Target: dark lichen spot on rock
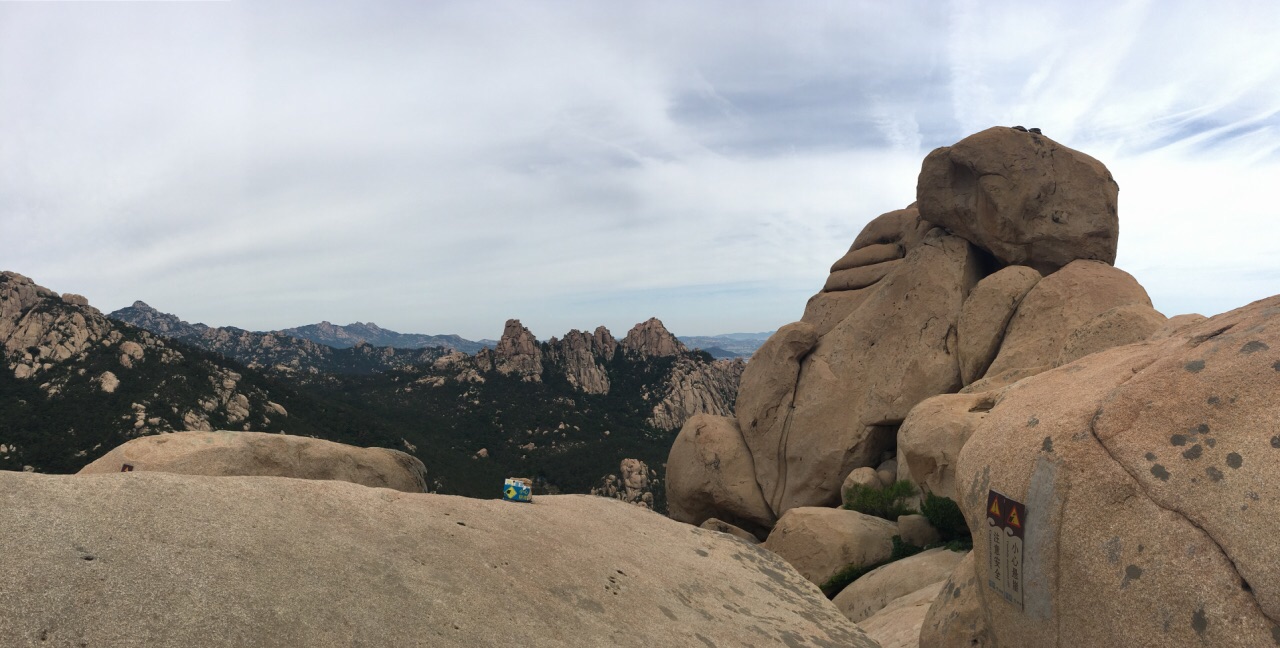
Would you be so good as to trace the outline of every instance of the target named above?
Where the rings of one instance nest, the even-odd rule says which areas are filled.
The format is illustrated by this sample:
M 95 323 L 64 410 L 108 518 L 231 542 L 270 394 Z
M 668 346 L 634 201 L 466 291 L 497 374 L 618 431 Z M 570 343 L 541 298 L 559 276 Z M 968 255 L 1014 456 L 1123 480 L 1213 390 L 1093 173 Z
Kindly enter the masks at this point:
M 1050 453 L 1054 453 L 1054 445 L 1051 437 L 1047 436 L 1043 439 L 1042 447 L 1042 451 Z
M 695 633 L 695 637 L 701 641 L 705 645 L 709 648 L 717 648 L 714 642 L 708 638 L 700 634 Z
M 1039 420 L 1035 416 L 1031 416 L 1027 422 L 1026 427 L 1030 428 L 1035 427 L 1039 424 Z
M 1217 482 L 1223 478 L 1224 474 L 1219 470 L 1215 467 L 1211 466 L 1211 467 L 1206 468 L 1206 473 L 1212 481 Z
M 1194 433 L 1199 434 L 1206 434 L 1210 432 L 1210 428 L 1207 423 L 1201 423 L 1194 429 Z
M 1190 448 L 1183 452 L 1182 455 L 1185 459 L 1194 460 L 1201 457 L 1203 450 L 1201 444 L 1195 444 Z
M 668 608 L 660 605 L 659 608 L 662 613 L 668 618 L 673 621 L 677 621 L 678 617 Z
M 959 597 L 961 593 L 962 587 L 958 586 L 954 589 L 952 596 L 953 598 L 957 598 Z
M 1244 354 L 1251 354 L 1256 352 L 1268 350 L 1269 346 L 1261 341 L 1255 340 L 1247 343 L 1240 348 L 1239 353 Z
M 1280 435 L 1275 436 L 1271 437 L 1270 442 L 1272 448 L 1280 449 Z
M 1175 446 L 1182 446 L 1186 445 L 1187 440 L 1187 436 L 1182 434 L 1173 434 L 1170 438 L 1170 443 Z
M 696 549 L 694 552 L 703 557 L 705 557 L 709 556 L 709 553 L 704 550 L 700 549 Z
M 1240 454 L 1232 452 L 1227 455 L 1226 460 L 1227 465 L 1231 468 L 1236 469 L 1240 468 L 1242 465 L 1242 457 Z
M 1161 464 L 1154 464 L 1150 470 L 1153 476 L 1163 481 L 1168 481 L 1170 474 Z
M 1271 634 L 1276 645 L 1280 647 L 1280 626 L 1273 626 L 1271 630 Z
M 1274 371 L 1280 372 L 1280 361 L 1276 361 L 1272 366 Z
M 1145 454 L 1145 456 L 1146 460 L 1150 461 L 1154 461 L 1158 458 L 1157 457 L 1154 453 L 1149 452 Z
M 1197 360 L 1186 363 L 1184 366 L 1184 369 L 1189 372 L 1194 373 L 1198 373 L 1203 370 L 1205 366 L 1205 362 L 1202 360 Z
M 1221 403 L 1221 399 L 1216 396 L 1210 396 L 1207 400 L 1208 405 L 1218 405 Z
M 1205 615 L 1203 605 L 1192 615 L 1191 627 L 1196 631 L 1196 633 L 1203 636 L 1208 626 L 1208 621 Z
M 1212 438 L 1206 438 L 1205 441 L 1205 445 L 1210 448 L 1216 447 L 1216 439 Z
M 1121 585 L 1122 588 L 1127 587 L 1130 581 L 1137 580 L 1141 577 L 1143 570 L 1135 565 L 1131 564 L 1126 566 L 1125 571 L 1125 575 Z

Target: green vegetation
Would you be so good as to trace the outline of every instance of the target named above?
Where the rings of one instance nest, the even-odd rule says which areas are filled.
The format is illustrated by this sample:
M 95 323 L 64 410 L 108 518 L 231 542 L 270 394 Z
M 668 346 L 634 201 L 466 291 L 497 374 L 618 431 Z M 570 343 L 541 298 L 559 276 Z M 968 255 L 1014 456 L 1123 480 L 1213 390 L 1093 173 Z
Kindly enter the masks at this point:
M 900 536 L 894 535 L 892 539 L 892 549 L 890 558 L 885 560 L 862 566 L 852 564 L 844 567 L 826 581 L 820 585 L 820 588 L 829 599 L 833 597 L 850 584 L 873 570 L 901 559 L 921 552 L 923 549 L 907 543 L 902 540 Z
M 905 502 L 917 494 L 915 486 L 910 481 L 900 480 L 891 485 L 883 488 L 875 488 L 854 484 L 846 492 L 843 508 L 894 521 L 900 516 L 918 512 Z
M 934 546 L 944 546 L 953 551 L 968 551 L 972 549 L 972 539 L 969 528 L 957 503 L 949 498 L 935 495 L 927 491 L 921 507 L 923 514 L 934 528 L 938 530 L 941 538 L 940 542 Z

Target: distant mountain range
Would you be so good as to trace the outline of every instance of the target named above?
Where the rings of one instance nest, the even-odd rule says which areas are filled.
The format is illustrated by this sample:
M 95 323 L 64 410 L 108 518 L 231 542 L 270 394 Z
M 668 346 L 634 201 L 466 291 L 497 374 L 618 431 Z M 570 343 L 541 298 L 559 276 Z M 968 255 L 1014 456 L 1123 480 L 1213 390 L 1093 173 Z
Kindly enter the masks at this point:
M 278 339 L 285 337 L 306 340 L 337 349 L 348 349 L 363 344 L 381 348 L 410 349 L 440 348 L 470 354 L 498 345 L 498 340 L 485 339 L 474 341 L 452 334 L 439 335 L 397 332 L 383 328 L 374 323 L 357 322 L 346 325 L 336 325 L 327 321 L 270 332 L 257 332 L 231 327 L 214 328 L 200 323 L 191 324 L 173 315 L 162 313 L 141 301 L 136 301 L 133 305 L 110 313 L 110 318 L 126 322 L 168 337 L 190 341 L 206 340 L 196 345 L 212 349 L 248 363 L 254 362 L 256 358 L 248 358 L 228 347 L 226 337 L 239 338 L 248 336 L 248 345 L 255 347 L 268 335 Z M 748 358 L 774 331 L 757 333 L 734 333 L 709 336 L 677 336 L 690 349 L 706 351 L 716 359 Z M 222 343 L 210 343 L 211 331 L 222 331 L 212 336 L 225 339 Z M 314 348 L 305 350 L 314 354 Z
M 673 436 L 686 419 L 697 413 L 731 414 L 744 361 L 713 359 L 710 352 L 688 349 L 655 318 L 636 325 L 620 340 L 603 327 L 539 341 L 516 320 L 507 321 L 501 341 L 470 354 L 435 346 L 409 349 L 374 345 L 362 338 L 343 349 L 288 334 L 192 324 L 140 302 L 105 316 L 80 296 L 53 292 L 14 272 L 0 273 L 0 469 L 71 473 L 132 437 L 186 430 L 251 430 L 311 436 L 357 445 L 400 448 L 425 462 L 432 491 L 478 497 L 494 497 L 506 476 L 532 477 L 539 492 L 630 491 L 617 475 L 647 473 L 650 477 L 644 501 L 660 511 L 664 506 L 665 462 Z M 334 337 L 342 334 L 318 326 L 309 330 Z

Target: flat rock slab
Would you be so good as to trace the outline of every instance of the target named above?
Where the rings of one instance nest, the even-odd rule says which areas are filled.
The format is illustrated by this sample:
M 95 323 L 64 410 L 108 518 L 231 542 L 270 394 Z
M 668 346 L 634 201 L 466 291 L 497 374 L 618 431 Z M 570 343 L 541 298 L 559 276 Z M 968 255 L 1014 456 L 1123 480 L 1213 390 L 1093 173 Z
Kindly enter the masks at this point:
M 7 645 L 94 646 L 614 646 L 877 646 L 783 560 L 766 551 L 611 499 L 583 496 L 538 497 L 531 505 L 402 492 L 339 482 L 266 477 L 211 477 L 153 473 L 64 476 L 0 472 L 0 635 Z
M 221 476 L 266 476 L 345 481 L 372 487 L 384 487 L 407 492 L 420 493 L 427 490 L 425 467 L 420 460 L 401 451 L 383 448 L 363 448 L 316 438 L 271 433 L 230 431 L 187 431 L 139 437 L 122 444 L 80 470 L 78 474 L 118 473 L 124 471 L 151 471 L 192 475 Z

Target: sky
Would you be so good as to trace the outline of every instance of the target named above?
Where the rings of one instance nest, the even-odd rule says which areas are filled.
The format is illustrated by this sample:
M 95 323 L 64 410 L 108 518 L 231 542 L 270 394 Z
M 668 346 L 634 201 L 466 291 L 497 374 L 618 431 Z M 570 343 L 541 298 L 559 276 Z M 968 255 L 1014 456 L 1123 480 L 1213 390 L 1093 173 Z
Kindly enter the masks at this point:
M 82 294 L 105 313 L 141 300 L 189 321 L 266 331 L 317 322 L 372 322 L 402 332 L 497 338 L 507 318 L 518 318 L 541 339 L 603 324 L 618 334 L 654 315 L 681 336 L 771 330 L 799 318 L 807 301 L 868 220 L 912 203 L 921 160 L 929 151 L 994 125 L 1024 125 L 1104 161 L 1120 185 L 1119 267 L 1136 276 L 1165 315 L 1222 312 L 1280 292 L 1280 200 L 1280 2 L 1221 2 L 1208 12 L 1203 2 L 802 1 L 508 2 L 262 2 L 0 2 L 0 269 L 16 271 L 55 291 Z

